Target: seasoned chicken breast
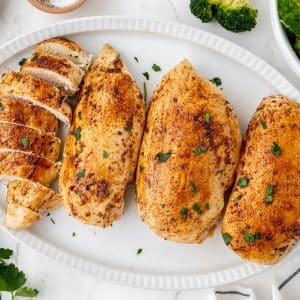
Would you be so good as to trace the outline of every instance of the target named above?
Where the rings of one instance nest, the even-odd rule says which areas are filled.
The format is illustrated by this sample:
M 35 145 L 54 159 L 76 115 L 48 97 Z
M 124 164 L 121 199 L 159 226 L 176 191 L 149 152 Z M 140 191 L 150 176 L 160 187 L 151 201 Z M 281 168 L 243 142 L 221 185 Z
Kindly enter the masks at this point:
M 70 106 L 64 101 L 65 95 L 58 89 L 45 81 L 35 77 L 23 73 L 9 72 L 2 77 L 3 79 L 0 85 L 0 98 L 6 98 L 20 100 L 31 103 L 38 106 L 43 108 L 55 115 L 59 119 L 68 125 L 70 123 L 72 112 Z
M 183 61 L 165 75 L 154 92 L 149 111 L 140 153 L 136 184 L 137 194 L 137 203 L 141 218 L 153 230 L 159 235 L 169 240 L 182 243 L 201 243 L 208 237 L 216 225 L 224 205 L 224 192 L 232 183 L 241 148 L 241 135 L 237 119 L 230 105 L 221 91 L 213 84 L 196 73 L 191 64 L 187 60 Z
M 42 156 L 50 160 L 57 161 L 60 151 L 60 139 L 52 135 L 39 132 L 41 131 L 24 126 L 16 125 L 8 123 L 0 123 L 0 152 L 4 150 L 17 150 L 36 154 L 37 155 Z
M 37 106 L 30 104 L 20 100 L 15 100 L 2 98 L 0 101 L 0 121 L 1 123 L 5 122 L 17 125 L 24 125 L 31 128 L 39 130 L 43 132 L 55 135 L 58 129 L 58 122 L 54 115 L 50 113 L 46 110 Z
M 279 261 L 289 251 L 299 238 L 300 232 L 300 105 L 286 98 L 278 96 L 272 96 L 263 99 L 249 125 L 245 141 L 245 145 L 237 171 L 237 179 L 228 204 L 223 222 L 222 231 L 224 240 L 235 253 L 245 259 L 265 264 L 273 264 Z
M 9 151 L 7 152 L 0 152 L 0 180 L 15 180 L 20 179 L 29 180 L 40 183 L 44 185 L 49 185 L 57 178 L 60 167 L 60 164 L 35 155 L 33 154 L 16 151 Z
M 136 84 L 127 70 L 118 52 L 105 44 L 98 57 L 87 74 L 82 85 L 80 99 L 76 108 L 70 134 L 67 139 L 65 148 L 63 164 L 59 182 L 60 189 L 63 199 L 63 204 L 69 213 L 82 222 L 89 224 L 103 227 L 111 225 L 115 220 L 119 219 L 123 211 L 126 186 L 133 178 L 144 124 L 145 110 L 143 98 Z
M 21 69 L 21 72 L 34 76 L 46 81 L 51 84 L 61 89 L 68 94 L 71 95 L 75 94 L 84 75 L 84 71 L 70 60 L 56 55 L 45 53 L 34 53 L 30 58 L 26 60 Z
M 35 52 L 39 54 L 44 53 L 52 54 L 69 59 L 74 63 L 85 70 L 87 70 L 90 65 L 92 57 L 76 43 L 66 38 L 62 37 L 55 37 L 43 41 L 35 47 Z

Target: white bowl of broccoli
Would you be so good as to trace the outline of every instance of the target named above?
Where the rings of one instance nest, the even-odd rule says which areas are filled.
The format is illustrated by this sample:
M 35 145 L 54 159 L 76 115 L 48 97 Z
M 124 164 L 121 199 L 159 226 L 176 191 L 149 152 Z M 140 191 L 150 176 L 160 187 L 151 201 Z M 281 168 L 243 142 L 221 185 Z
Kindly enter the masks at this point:
M 296 74 L 300 77 L 300 0 L 271 0 L 270 2 L 271 18 L 273 30 L 279 47 L 282 52 L 284 57 Z

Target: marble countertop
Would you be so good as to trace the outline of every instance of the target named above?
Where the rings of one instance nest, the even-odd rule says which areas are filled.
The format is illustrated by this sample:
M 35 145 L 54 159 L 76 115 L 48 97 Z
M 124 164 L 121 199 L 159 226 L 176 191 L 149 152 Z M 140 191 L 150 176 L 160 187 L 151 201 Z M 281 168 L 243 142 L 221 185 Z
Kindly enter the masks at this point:
M 0 44 L 21 34 L 41 26 L 72 18 L 95 15 L 124 15 L 162 19 L 180 22 L 209 31 L 228 39 L 246 48 L 262 58 L 279 70 L 294 86 L 299 86 L 300 81 L 286 63 L 278 48 L 272 31 L 269 13 L 269 1 L 253 1 L 259 11 L 258 25 L 251 33 L 235 34 L 227 31 L 213 23 L 203 24 L 191 15 L 188 8 L 188 0 L 89 0 L 80 8 L 74 12 L 62 15 L 52 15 L 40 12 L 34 8 L 25 0 L 0 0 Z M 1 247 L 15 249 L 14 260 L 27 275 L 29 284 L 40 291 L 39 300 L 53 299 L 58 300 L 66 299 L 79 300 L 84 299 L 92 300 L 101 299 L 112 300 L 117 299 L 144 300 L 157 299 L 172 300 L 177 299 L 181 300 L 196 299 L 198 291 L 162 291 L 146 290 L 116 286 L 87 277 L 38 254 L 16 242 L 4 232 L 0 231 Z M 272 282 L 276 277 L 279 265 L 258 275 L 239 282 L 239 284 L 250 286 L 254 289 L 259 299 L 271 299 L 271 286 L 264 283 Z

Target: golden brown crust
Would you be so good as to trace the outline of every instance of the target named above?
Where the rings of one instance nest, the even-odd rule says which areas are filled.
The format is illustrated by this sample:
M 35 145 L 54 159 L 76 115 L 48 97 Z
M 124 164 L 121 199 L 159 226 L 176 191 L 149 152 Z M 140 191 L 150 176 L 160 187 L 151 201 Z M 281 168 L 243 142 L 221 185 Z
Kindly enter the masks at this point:
M 24 125 L 41 131 L 47 133 L 55 135 L 57 131 L 58 127 L 58 122 L 54 115 L 50 113 L 44 109 L 25 102 L 24 101 L 8 99 L 4 98 L 0 100 L 0 122 L 7 122 L 19 125 Z
M 33 153 L 40 156 L 44 157 L 47 159 L 55 161 L 59 158 L 60 147 L 61 143 L 59 138 L 49 134 L 42 133 L 38 130 L 23 126 L 0 122 L 0 151 L 5 150 L 16 150 Z
M 21 152 L 16 152 L 6 152 L 0 153 L 0 179 L 16 179 L 18 178 L 26 180 L 30 180 L 34 182 L 38 182 L 44 185 L 49 185 L 57 178 L 60 166 L 60 163 L 55 163 L 44 158 L 36 156 L 37 155 Z
M 300 230 L 300 104 L 279 96 L 264 98 L 249 124 L 244 148 L 239 165 L 237 175 L 237 180 L 246 176 L 249 180 L 247 187 L 240 187 L 236 184 L 232 192 L 223 222 L 222 233 L 231 235 L 230 247 L 237 254 L 245 259 L 265 264 L 273 264 L 277 262 L 286 254 L 299 238 Z M 271 150 L 275 143 L 281 148 L 282 153 L 275 157 Z M 269 184 L 273 187 L 273 191 L 267 200 L 267 192 Z
M 206 239 L 219 217 L 224 204 L 224 192 L 232 183 L 235 169 L 238 161 L 241 144 L 241 134 L 236 117 L 230 105 L 220 90 L 207 80 L 199 76 L 188 61 L 184 60 L 163 77 L 152 98 L 140 153 L 137 175 L 137 202 L 141 219 L 147 223 L 157 234 L 165 238 L 176 242 L 191 243 L 199 243 Z M 165 162 L 161 162 L 157 156 L 160 153 L 169 153 L 170 157 Z M 194 153 L 198 148 L 198 155 Z
M 144 101 L 134 81 L 124 68 L 118 52 L 106 44 L 87 75 L 82 86 L 80 99 L 76 109 L 70 135 L 68 136 L 65 149 L 63 166 L 60 176 L 60 191 L 63 197 L 63 203 L 69 213 L 82 222 L 103 227 L 110 225 L 122 215 L 124 204 L 124 195 L 126 186 L 132 179 L 135 170 L 138 152 L 144 124 L 145 112 Z M 80 127 L 80 138 L 77 134 Z
M 55 87 L 40 79 L 27 74 L 14 72 L 9 72 L 4 75 L 1 83 L 0 84 L 0 97 L 3 98 L 5 97 L 20 100 L 24 100 L 33 104 L 44 108 L 54 114 L 60 119 L 65 122 L 71 119 L 71 110 L 69 106 L 64 102 L 65 95 Z

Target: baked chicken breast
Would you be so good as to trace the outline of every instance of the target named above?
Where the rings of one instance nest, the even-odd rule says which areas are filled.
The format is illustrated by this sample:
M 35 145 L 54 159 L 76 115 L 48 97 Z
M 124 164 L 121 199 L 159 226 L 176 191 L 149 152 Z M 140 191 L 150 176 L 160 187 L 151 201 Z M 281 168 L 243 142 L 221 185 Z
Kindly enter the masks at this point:
M 242 154 L 237 173 L 237 179 L 228 204 L 222 226 L 223 239 L 235 253 L 245 259 L 265 264 L 273 264 L 279 261 L 289 251 L 299 238 L 300 232 L 300 104 L 280 96 L 274 96 L 263 99 L 249 125 Z
M 63 200 L 63 204 L 68 212 L 80 221 L 89 224 L 103 227 L 111 225 L 115 220 L 119 219 L 123 211 L 125 190 L 128 183 L 132 182 L 135 170 L 144 125 L 145 111 L 143 98 L 136 84 L 122 61 L 118 52 L 106 44 L 89 70 L 83 82 L 79 102 L 76 108 L 71 128 L 71 132 L 67 138 L 62 169 L 60 175 L 59 185 Z
M 241 148 L 241 135 L 237 119 L 230 105 L 221 91 L 213 84 L 196 73 L 191 64 L 187 60 L 183 61 L 165 75 L 157 87 L 152 98 L 141 148 L 137 173 L 136 187 L 137 191 L 137 204 L 141 219 L 148 224 L 150 228 L 163 238 L 176 242 L 185 243 L 202 243 L 213 230 L 224 206 L 224 193 L 232 183 Z

